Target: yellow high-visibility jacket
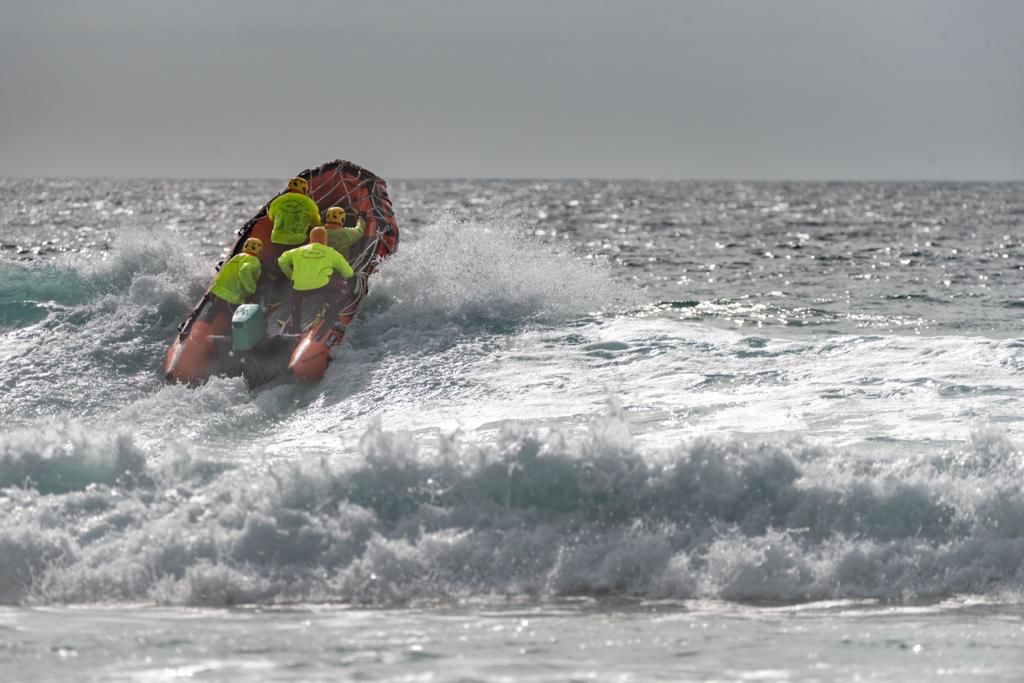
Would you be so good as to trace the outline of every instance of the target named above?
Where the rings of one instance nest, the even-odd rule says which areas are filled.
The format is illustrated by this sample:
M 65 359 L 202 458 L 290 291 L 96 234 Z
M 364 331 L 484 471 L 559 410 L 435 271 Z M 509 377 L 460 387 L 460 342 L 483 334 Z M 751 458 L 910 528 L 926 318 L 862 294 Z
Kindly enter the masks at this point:
M 291 279 L 294 289 L 304 291 L 319 289 L 327 284 L 333 272 L 337 272 L 344 278 L 351 278 L 354 273 L 347 261 L 337 251 L 326 245 L 318 243 L 312 243 L 307 245 L 286 251 L 278 258 L 278 263 L 283 273 Z
M 328 245 L 337 251 L 348 261 L 350 257 L 348 248 L 363 236 L 366 224 L 360 216 L 355 227 L 346 227 L 336 224 L 326 224 L 325 227 L 327 235 Z
M 320 212 L 316 203 L 308 195 L 292 192 L 287 192 L 275 198 L 271 203 L 268 209 L 268 216 L 273 222 L 273 228 L 271 234 L 271 242 L 275 244 L 290 245 L 301 245 L 306 241 L 308 228 L 321 225 Z
M 210 289 L 211 293 L 232 304 L 240 304 L 256 291 L 258 282 L 261 275 L 261 262 L 254 256 L 247 253 L 239 253 L 229 259 L 220 269 Z

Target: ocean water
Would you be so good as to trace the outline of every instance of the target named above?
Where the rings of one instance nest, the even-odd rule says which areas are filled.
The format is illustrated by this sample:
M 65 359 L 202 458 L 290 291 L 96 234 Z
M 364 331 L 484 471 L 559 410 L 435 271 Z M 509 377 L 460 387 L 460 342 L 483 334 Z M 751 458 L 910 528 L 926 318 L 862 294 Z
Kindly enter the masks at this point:
M 249 391 L 239 379 L 217 378 L 197 388 L 165 385 L 159 370 L 176 325 L 200 296 L 236 230 L 277 191 L 276 180 L 3 180 L 0 191 L 0 680 L 451 681 L 1024 681 L 1024 239 L 1024 184 L 422 180 L 389 183 L 402 235 L 399 251 L 371 280 L 370 293 L 321 384 Z

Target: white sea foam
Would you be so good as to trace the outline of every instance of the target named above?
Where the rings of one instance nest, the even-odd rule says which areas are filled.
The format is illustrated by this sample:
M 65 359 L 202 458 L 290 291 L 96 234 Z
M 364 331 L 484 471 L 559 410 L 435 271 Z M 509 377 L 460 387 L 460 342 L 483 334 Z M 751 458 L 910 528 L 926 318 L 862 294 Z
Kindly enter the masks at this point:
M 181 453 L 143 463 L 129 441 L 94 439 L 76 447 L 94 452 L 90 480 L 58 491 L 27 476 L 19 489 L 5 489 L 0 537 L 0 599 L 7 603 L 142 600 L 211 605 L 328 600 L 376 604 L 500 595 L 532 596 L 617 595 L 660 599 L 697 597 L 778 602 L 848 598 L 896 599 L 1022 590 L 1024 511 L 1019 485 L 979 488 L 988 471 L 971 469 L 968 477 L 953 476 L 941 463 L 972 458 L 966 451 L 942 456 L 932 471 L 909 483 L 894 482 L 886 470 L 832 481 L 805 479 L 803 463 L 822 455 L 801 442 L 777 445 L 708 440 L 679 444 L 671 455 L 648 459 L 630 439 L 623 414 L 614 406 L 583 438 L 556 431 L 506 430 L 493 445 L 448 445 L 425 456 L 408 436 L 372 425 L 362 436 L 359 461 L 226 467 Z M 36 453 L 78 432 L 70 426 L 61 434 L 8 439 L 1 473 L 31 471 Z M 974 492 L 958 501 L 947 494 L 959 486 Z

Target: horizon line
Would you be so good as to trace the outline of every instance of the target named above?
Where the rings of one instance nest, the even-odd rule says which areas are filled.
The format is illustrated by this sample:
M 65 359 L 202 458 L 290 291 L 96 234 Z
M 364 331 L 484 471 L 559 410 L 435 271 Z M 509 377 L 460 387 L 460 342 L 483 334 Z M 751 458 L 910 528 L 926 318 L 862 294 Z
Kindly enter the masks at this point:
M 671 182 L 718 183 L 725 182 L 748 183 L 884 183 L 929 184 L 952 183 L 972 184 L 985 183 L 1024 183 L 1024 178 L 887 178 L 843 177 L 821 178 L 796 177 L 677 177 L 625 176 L 511 176 L 482 175 L 478 176 L 395 176 L 390 179 L 384 178 L 387 182 L 445 181 L 562 182 L 566 181 Z M 100 180 L 239 181 L 277 181 L 288 176 L 228 176 L 224 175 L 168 176 L 146 175 L 129 176 L 125 175 L 74 175 L 60 176 L 38 175 L 0 175 L 0 180 Z

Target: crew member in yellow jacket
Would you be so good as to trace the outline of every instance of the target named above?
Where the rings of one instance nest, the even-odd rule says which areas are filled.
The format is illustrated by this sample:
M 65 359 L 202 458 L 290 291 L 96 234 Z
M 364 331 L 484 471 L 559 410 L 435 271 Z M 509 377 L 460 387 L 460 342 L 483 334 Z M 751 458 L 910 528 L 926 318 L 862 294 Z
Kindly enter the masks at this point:
M 306 295 L 315 292 L 321 292 L 329 297 L 342 295 L 345 288 L 344 279 L 352 278 L 354 271 L 342 255 L 327 245 L 327 233 L 323 227 L 314 227 L 309 234 L 310 244 L 286 251 L 277 259 L 281 271 L 292 281 L 291 314 L 288 330 L 293 333 L 298 333 L 301 327 L 303 302 Z
M 260 259 L 263 247 L 261 239 L 250 237 L 244 243 L 242 252 L 233 256 L 223 264 L 210 288 L 210 292 L 213 296 L 214 313 L 224 312 L 230 317 L 236 307 L 256 292 L 262 269 Z
M 327 234 L 327 244 L 341 254 L 346 260 L 350 261 L 349 247 L 363 236 L 366 225 L 363 218 L 359 215 L 355 227 L 345 227 L 344 223 L 346 215 L 344 208 L 337 206 L 332 206 L 326 211 L 324 228 Z
M 270 262 L 276 264 L 279 256 L 286 250 L 305 244 L 309 228 L 321 225 L 320 210 L 314 200 L 308 196 L 308 181 L 300 177 L 293 177 L 288 182 L 287 191 L 271 201 L 268 210 L 268 216 L 273 223 L 271 235 L 272 252 Z

